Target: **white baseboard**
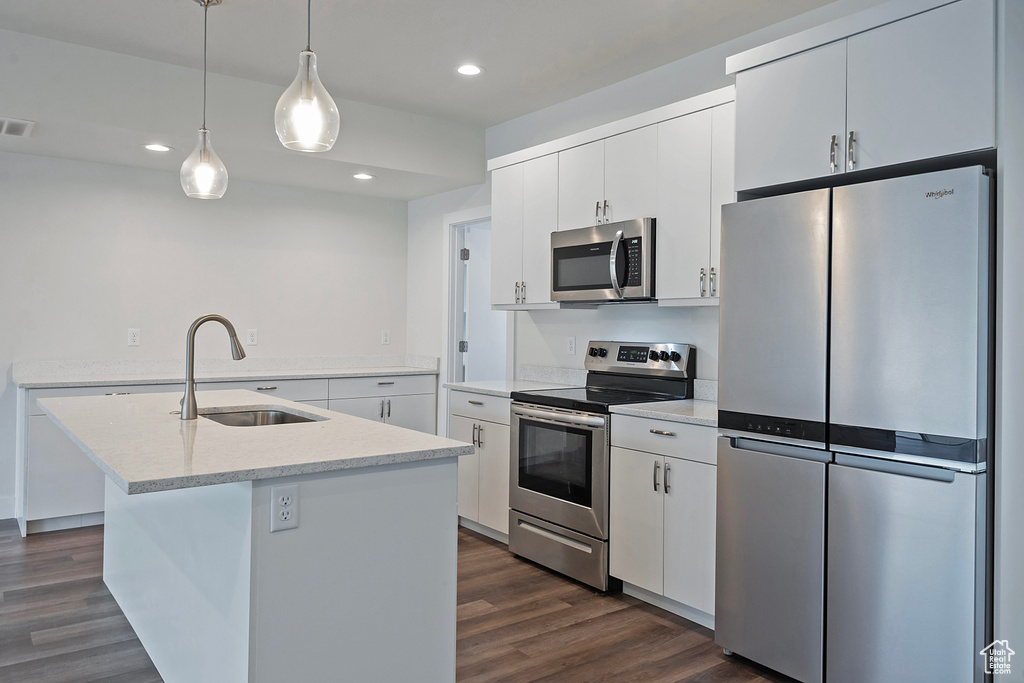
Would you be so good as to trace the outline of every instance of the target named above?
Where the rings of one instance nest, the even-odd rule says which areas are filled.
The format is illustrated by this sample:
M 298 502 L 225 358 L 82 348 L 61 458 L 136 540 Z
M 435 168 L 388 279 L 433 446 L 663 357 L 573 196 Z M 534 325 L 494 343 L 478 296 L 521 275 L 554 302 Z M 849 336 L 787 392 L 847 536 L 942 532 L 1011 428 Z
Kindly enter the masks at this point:
M 634 585 L 623 582 L 623 593 L 636 598 L 713 630 L 714 630 L 714 616 L 689 606 L 656 594 Z
M 459 524 L 464 527 L 470 530 L 507 545 L 508 543 L 508 535 L 479 523 L 463 517 L 459 517 Z
M 0 497 L 0 520 L 15 519 L 15 500 L 13 496 L 7 497 Z
M 104 524 L 104 512 L 93 513 L 27 521 L 25 533 L 30 534 L 64 530 Z

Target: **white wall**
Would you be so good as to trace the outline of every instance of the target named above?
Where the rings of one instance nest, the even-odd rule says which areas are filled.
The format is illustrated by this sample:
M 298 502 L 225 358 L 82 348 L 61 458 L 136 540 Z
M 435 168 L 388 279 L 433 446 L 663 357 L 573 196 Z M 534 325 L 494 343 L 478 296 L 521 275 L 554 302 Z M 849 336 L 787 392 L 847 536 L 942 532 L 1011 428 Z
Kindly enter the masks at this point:
M 245 348 L 251 357 L 402 354 L 406 346 L 406 203 L 232 180 L 224 199 L 212 201 L 188 199 L 181 191 L 177 174 L 0 152 L 0 362 L 5 378 L 0 395 L 0 518 L 10 515 L 4 504 L 14 493 L 15 388 L 9 380 L 13 360 L 184 358 L 184 336 L 193 318 L 215 311 L 228 317 L 243 336 L 247 328 L 259 329 L 259 346 Z M 231 357 L 224 330 L 210 324 L 199 331 L 197 357 Z M 127 328 L 141 328 L 141 347 L 127 347 Z M 391 330 L 391 346 L 380 346 L 381 329 Z

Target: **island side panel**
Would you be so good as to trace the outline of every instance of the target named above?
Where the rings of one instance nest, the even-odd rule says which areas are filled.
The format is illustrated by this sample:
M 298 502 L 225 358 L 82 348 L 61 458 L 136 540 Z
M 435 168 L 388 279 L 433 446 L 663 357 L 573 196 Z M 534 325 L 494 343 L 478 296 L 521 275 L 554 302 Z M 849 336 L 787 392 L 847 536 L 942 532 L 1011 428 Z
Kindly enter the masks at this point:
M 457 474 L 456 457 L 412 463 L 254 482 L 253 495 L 253 584 L 251 681 L 416 681 L 420 683 L 452 683 L 455 679 L 457 548 Z M 271 486 L 282 483 L 299 483 L 299 529 L 270 533 Z
M 129 496 L 107 477 L 105 487 L 104 580 L 166 683 L 213 681 L 227 683 L 248 681 L 250 607 L 252 482 L 242 482 L 140 494 Z

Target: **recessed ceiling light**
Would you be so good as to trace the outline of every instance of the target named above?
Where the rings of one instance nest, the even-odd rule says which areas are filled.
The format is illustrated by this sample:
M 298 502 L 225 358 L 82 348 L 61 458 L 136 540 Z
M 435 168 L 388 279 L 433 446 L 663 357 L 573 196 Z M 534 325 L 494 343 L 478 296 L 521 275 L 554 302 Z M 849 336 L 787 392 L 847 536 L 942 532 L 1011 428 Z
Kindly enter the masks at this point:
M 482 68 L 476 65 L 470 64 L 466 64 L 459 66 L 456 70 L 459 74 L 469 76 L 473 76 L 478 75 L 483 72 Z
M 143 145 L 145 149 L 152 151 L 159 152 L 165 152 L 172 151 L 173 148 L 166 145 L 161 144 L 157 143 L 152 143 Z
M 353 178 L 360 180 L 369 180 L 374 178 L 374 176 L 370 174 L 364 173 L 358 173 L 353 175 Z

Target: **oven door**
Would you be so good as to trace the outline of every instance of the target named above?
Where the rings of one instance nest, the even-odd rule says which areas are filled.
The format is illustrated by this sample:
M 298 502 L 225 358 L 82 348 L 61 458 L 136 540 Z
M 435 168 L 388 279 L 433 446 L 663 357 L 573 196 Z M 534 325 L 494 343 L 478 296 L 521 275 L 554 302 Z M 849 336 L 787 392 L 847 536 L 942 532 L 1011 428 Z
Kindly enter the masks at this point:
M 551 233 L 552 256 L 551 297 L 553 301 L 614 301 L 628 299 L 653 298 L 653 261 L 654 219 L 647 218 L 600 225 L 588 228 Z
M 511 412 L 510 508 L 600 539 L 607 539 L 608 515 L 608 481 L 609 467 L 608 416 L 577 412 L 517 402 L 512 402 Z

